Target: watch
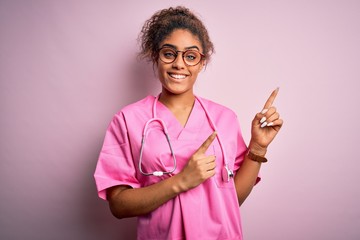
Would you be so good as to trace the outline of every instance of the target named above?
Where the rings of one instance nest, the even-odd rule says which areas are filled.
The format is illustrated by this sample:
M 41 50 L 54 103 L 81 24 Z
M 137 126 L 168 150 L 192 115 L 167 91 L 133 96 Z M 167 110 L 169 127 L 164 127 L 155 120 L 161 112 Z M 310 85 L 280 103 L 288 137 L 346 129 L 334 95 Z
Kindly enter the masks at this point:
M 260 163 L 264 163 L 267 162 L 267 158 L 257 155 L 253 153 L 249 150 L 247 154 L 248 157 L 252 160 Z

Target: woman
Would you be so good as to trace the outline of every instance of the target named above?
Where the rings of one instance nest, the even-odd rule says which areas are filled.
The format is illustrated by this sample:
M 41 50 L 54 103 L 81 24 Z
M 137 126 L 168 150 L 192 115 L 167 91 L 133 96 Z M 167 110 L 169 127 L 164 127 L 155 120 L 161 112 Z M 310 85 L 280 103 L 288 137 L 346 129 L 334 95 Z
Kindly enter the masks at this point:
M 156 13 L 145 23 L 140 36 L 142 50 L 141 56 L 152 60 L 163 89 L 157 97 L 149 96 L 122 109 L 113 119 L 107 131 L 95 173 L 95 177 L 100 197 L 109 201 L 111 212 L 118 218 L 138 216 L 138 239 L 242 239 L 239 207 L 247 197 L 258 180 L 258 176 L 261 164 L 266 161 L 265 155 L 269 144 L 273 140 L 283 123 L 272 104 L 279 90 L 273 92 L 261 112 L 256 115 L 252 123 L 251 140 L 248 147 L 244 143 L 235 113 L 228 108 L 194 95 L 193 87 L 198 75 L 208 61 L 213 50 L 213 45 L 203 24 L 189 9 L 182 7 L 163 9 Z M 163 133 L 168 133 L 169 139 Z

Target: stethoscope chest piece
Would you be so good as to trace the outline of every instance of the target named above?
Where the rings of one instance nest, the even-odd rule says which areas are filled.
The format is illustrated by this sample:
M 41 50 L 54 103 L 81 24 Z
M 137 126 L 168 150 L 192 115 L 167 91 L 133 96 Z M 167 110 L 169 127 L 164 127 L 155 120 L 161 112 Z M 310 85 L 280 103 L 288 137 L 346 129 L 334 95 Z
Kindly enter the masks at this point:
M 234 176 L 234 175 L 233 171 L 229 169 L 227 165 L 225 165 L 222 170 L 222 178 L 224 182 L 230 182 L 230 181 Z

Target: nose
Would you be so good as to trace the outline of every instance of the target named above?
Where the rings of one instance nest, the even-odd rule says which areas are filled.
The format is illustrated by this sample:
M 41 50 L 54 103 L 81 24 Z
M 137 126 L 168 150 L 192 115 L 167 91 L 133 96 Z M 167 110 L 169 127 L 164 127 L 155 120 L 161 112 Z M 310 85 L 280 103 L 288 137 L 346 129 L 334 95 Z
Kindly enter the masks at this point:
M 172 64 L 173 68 L 180 69 L 184 69 L 186 67 L 183 57 L 182 52 L 178 52 L 178 56 L 177 54 L 175 61 Z

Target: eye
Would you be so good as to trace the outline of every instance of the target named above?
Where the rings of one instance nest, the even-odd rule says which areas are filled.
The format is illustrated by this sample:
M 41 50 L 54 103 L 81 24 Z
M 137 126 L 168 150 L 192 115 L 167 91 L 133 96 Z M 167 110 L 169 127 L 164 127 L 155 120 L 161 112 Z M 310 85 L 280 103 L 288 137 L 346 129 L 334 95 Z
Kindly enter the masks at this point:
M 185 57 L 187 61 L 192 62 L 197 61 L 197 60 L 200 56 L 201 55 L 197 52 L 193 51 L 189 51 L 185 53 Z
M 188 58 L 186 59 L 193 61 L 194 61 L 197 57 L 193 55 L 189 55 L 185 57 Z
M 164 49 L 161 51 L 161 55 L 165 58 L 168 59 L 172 59 L 176 58 L 176 52 L 172 50 L 168 49 Z

